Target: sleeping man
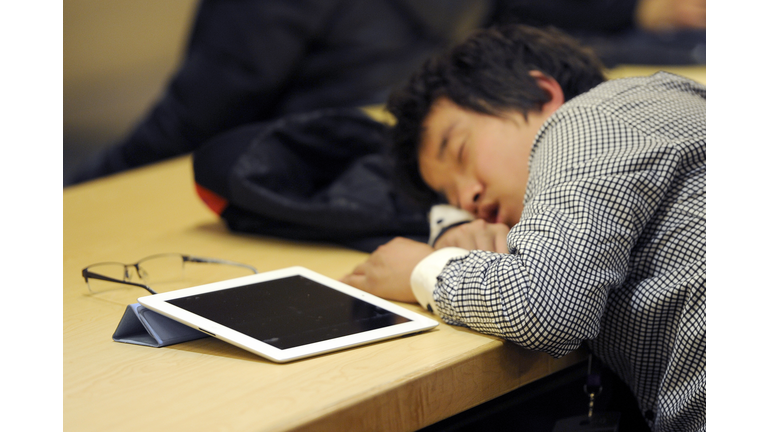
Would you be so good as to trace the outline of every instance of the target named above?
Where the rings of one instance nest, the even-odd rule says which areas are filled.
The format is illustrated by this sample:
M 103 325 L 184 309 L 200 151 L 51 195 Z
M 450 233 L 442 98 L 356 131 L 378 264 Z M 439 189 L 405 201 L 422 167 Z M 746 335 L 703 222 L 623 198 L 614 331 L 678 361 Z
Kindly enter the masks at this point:
M 432 245 L 399 238 L 381 247 L 342 281 L 386 299 L 420 303 L 449 324 L 466 326 L 560 358 L 584 343 L 631 388 L 652 431 L 705 431 L 706 385 L 706 212 L 706 89 L 700 84 L 664 72 L 647 77 L 605 81 L 600 61 L 576 42 L 557 31 L 513 26 L 478 32 L 463 43 L 425 63 L 404 88 L 392 94 L 387 108 L 395 115 L 394 152 L 399 176 L 418 199 L 447 202 L 475 219 L 448 230 Z

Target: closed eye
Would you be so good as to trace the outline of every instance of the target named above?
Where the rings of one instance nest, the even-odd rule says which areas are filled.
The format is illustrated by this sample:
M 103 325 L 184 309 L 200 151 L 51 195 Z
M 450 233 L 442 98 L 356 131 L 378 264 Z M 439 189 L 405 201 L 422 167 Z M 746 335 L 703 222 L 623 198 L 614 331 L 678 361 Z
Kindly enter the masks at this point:
M 457 158 L 459 164 L 462 165 L 464 161 L 464 157 L 466 144 L 466 141 L 463 141 L 459 148 Z

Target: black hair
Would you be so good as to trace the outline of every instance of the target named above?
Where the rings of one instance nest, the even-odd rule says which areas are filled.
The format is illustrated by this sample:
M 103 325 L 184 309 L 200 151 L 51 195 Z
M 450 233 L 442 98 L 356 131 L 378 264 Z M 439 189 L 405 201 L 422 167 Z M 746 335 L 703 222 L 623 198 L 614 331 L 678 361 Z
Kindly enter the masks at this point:
M 405 86 L 393 92 L 388 100 L 387 109 L 394 115 L 396 122 L 392 130 L 393 145 L 392 153 L 396 177 L 407 193 L 421 202 L 435 203 L 440 199 L 423 181 L 418 168 L 418 153 L 423 133 L 423 124 L 437 98 L 446 97 L 462 108 L 484 114 L 499 116 L 513 109 L 526 116 L 529 110 L 539 110 L 550 98 L 549 94 L 539 87 L 531 71 L 539 71 L 557 81 L 561 87 L 566 101 L 587 91 L 605 80 L 603 65 L 594 53 L 571 37 L 553 28 L 541 29 L 523 25 L 511 25 L 477 31 L 466 40 L 449 50 L 426 61 Z

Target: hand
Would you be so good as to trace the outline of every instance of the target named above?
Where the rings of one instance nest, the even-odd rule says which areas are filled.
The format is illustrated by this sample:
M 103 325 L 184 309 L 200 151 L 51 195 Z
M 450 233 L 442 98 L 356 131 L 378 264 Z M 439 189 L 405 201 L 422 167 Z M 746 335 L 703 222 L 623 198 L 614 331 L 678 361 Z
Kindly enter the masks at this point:
M 357 266 L 352 273 L 341 279 L 342 282 L 375 295 L 389 300 L 416 303 L 417 301 L 410 287 L 410 277 L 416 265 L 424 258 L 435 251 L 429 245 L 408 239 L 398 237 L 381 246 L 374 251 L 367 261 Z
M 644 29 L 650 31 L 660 31 L 689 28 L 692 29 L 706 29 L 706 0 L 639 0 L 635 12 L 635 19 L 639 26 Z
M 483 250 L 502 253 L 509 253 L 506 238 L 510 230 L 508 226 L 504 224 L 492 224 L 480 219 L 460 225 L 450 229 L 440 236 L 435 244 L 435 249 L 438 249 L 451 246 L 460 247 L 469 250 Z

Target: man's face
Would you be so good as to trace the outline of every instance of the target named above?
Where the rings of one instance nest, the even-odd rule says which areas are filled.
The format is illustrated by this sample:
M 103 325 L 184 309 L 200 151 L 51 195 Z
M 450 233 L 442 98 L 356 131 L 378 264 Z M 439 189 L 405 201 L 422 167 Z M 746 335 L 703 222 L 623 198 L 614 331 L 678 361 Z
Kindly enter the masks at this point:
M 425 129 L 419 151 L 419 167 L 421 175 L 428 186 L 445 197 L 449 203 L 465 210 L 490 223 L 503 223 L 511 227 L 519 221 L 523 207 L 523 202 L 528 176 L 528 160 L 535 136 L 546 119 L 552 113 L 530 111 L 526 119 L 522 114 L 512 111 L 501 117 L 487 115 L 465 110 L 445 97 L 435 101 L 429 114 L 423 123 Z

